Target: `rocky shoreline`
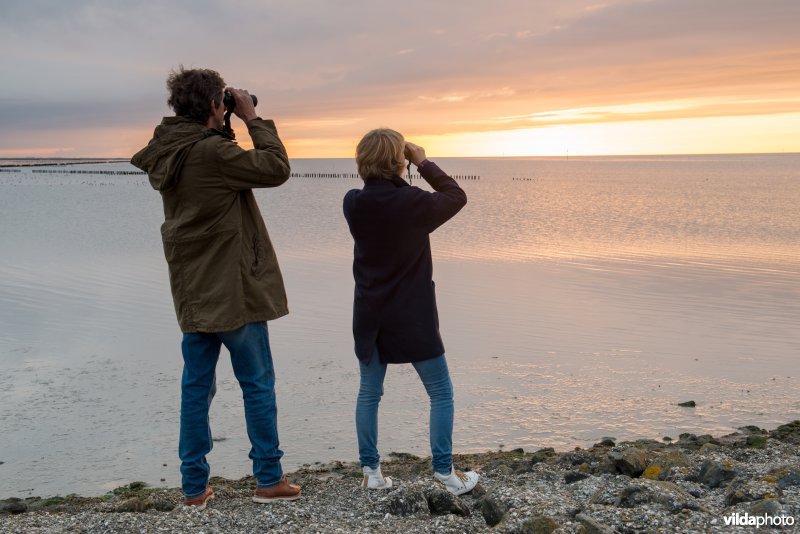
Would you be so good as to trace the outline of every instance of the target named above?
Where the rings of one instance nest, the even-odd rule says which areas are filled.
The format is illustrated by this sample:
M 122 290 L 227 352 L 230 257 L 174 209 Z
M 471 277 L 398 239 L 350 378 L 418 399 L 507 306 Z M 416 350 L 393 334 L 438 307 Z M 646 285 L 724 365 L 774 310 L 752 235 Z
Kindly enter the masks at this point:
M 660 439 L 618 443 L 609 437 L 587 449 L 559 452 L 547 448 L 527 453 L 521 449 L 456 456 L 456 466 L 478 470 L 482 476 L 479 486 L 469 494 L 454 498 L 432 479 L 429 460 L 397 452 L 383 462 L 383 471 L 399 484 L 390 490 L 368 492 L 360 488 L 361 472 L 357 464 L 337 462 L 326 466 L 303 468 L 288 477 L 303 486 L 303 497 L 299 501 L 258 505 L 250 501 L 255 483 L 250 476 L 240 480 L 211 479 L 217 496 L 203 512 L 182 505 L 180 489 L 155 489 L 136 482 L 98 498 L 63 497 L 0 500 L 0 533 L 72 532 L 343 532 L 461 533 L 465 532 L 530 533 L 750 532 L 775 529 L 786 532 L 800 532 L 800 419 L 769 431 L 749 426 L 722 437 L 682 434 L 678 440 Z

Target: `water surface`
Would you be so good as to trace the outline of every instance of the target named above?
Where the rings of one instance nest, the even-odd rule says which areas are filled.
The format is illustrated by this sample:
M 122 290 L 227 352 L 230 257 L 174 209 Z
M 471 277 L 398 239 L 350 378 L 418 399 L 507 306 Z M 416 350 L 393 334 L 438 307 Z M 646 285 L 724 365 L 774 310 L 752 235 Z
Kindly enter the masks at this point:
M 504 447 L 587 446 L 607 434 L 621 439 L 650 438 L 685 432 L 723 434 L 747 423 L 771 428 L 800 415 L 800 333 L 800 215 L 800 155 L 549 159 L 443 159 L 438 162 L 450 173 L 481 176 L 479 180 L 462 180 L 470 202 L 460 214 L 432 236 L 442 332 L 456 390 L 455 450 L 467 452 Z M 71 165 L 56 173 L 36 173 L 30 168 L 0 174 L 0 463 L 0 497 L 65 493 L 98 494 L 134 479 L 171 487 L 179 484 L 177 453 L 180 344 L 159 237 L 162 204 L 143 176 L 72 174 L 70 170 L 132 171 L 129 164 Z M 256 192 L 285 276 L 291 314 L 269 324 L 278 380 L 279 422 L 286 470 L 317 461 L 357 459 L 353 415 L 358 373 L 350 335 L 352 242 L 341 213 L 341 196 L 360 182 L 349 178 L 293 178 L 284 187 Z M 427 405 L 424 391 L 411 366 L 391 366 L 381 409 L 380 452 L 401 451 L 428 456 Z M 250 472 L 241 396 L 227 358 L 222 357 L 211 418 L 216 443 L 210 458 L 214 474 L 237 478 Z M 355 168 L 350 160 L 294 160 L 294 173 L 351 174 Z M 696 409 L 678 408 L 676 402 L 696 400 Z

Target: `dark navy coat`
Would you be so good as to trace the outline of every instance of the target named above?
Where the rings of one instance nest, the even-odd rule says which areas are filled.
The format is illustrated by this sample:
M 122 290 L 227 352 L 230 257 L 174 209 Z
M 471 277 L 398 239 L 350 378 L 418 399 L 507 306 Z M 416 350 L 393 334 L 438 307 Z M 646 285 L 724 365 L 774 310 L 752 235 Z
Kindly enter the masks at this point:
M 405 363 L 425 360 L 444 354 L 444 347 L 440 335 L 434 283 L 432 279 L 432 261 L 429 234 L 456 214 L 466 203 L 466 193 L 434 163 L 427 160 L 419 167 L 419 172 L 435 191 L 431 192 L 410 185 L 399 177 L 366 179 L 362 190 L 350 190 L 343 199 L 344 214 L 355 242 L 353 269 L 355 284 L 353 319 L 353 329 L 356 356 L 367 363 L 377 347 L 382 363 Z

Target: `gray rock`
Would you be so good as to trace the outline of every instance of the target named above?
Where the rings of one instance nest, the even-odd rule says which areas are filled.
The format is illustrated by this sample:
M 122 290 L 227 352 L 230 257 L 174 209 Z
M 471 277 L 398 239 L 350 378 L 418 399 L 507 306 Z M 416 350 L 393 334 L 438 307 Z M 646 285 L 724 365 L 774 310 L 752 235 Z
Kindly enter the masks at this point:
M 650 495 L 648 495 L 644 487 L 637 485 L 629 485 L 623 489 L 616 499 L 615 506 L 626 508 L 633 508 L 650 502 Z
M 389 512 L 393 515 L 405 516 L 430 513 L 429 508 L 428 501 L 424 493 L 420 489 L 401 487 L 399 489 L 390 493 L 387 498 L 386 502 Z
M 470 515 L 470 510 L 459 497 L 445 490 L 436 488 L 427 494 L 427 503 L 431 514 L 442 515 L 453 514 L 466 517 Z
M 704 444 L 708 443 L 721 444 L 712 435 L 704 435 L 698 436 L 688 433 L 684 433 L 679 436 L 678 446 L 694 450 L 700 449 Z
M 667 445 L 659 441 L 651 439 L 637 439 L 634 443 L 635 447 L 647 451 L 656 451 L 666 449 Z
M 567 471 L 564 476 L 565 483 L 570 484 L 584 479 L 589 477 L 590 475 L 583 473 L 579 471 Z
M 526 519 L 520 526 L 517 531 L 520 534 L 550 534 L 559 527 L 558 523 L 549 517 L 539 515 Z
M 781 426 L 771 432 L 770 436 L 781 441 L 798 445 L 800 445 L 800 420 L 796 420 Z
M 781 478 L 777 481 L 777 487 L 782 490 L 786 489 L 787 487 L 800 485 L 800 473 L 794 472 L 790 472 L 785 476 Z
M 612 527 L 605 525 L 591 517 L 583 513 L 579 513 L 574 517 L 584 527 L 586 534 L 614 534 L 616 531 Z
M 491 463 L 484 467 L 484 471 L 500 474 L 508 475 L 516 473 L 530 472 L 531 463 L 527 460 L 500 460 Z
M 614 461 L 606 456 L 601 458 L 597 466 L 593 469 L 593 473 L 598 475 L 607 474 L 617 475 L 618 471 Z
M 656 504 L 673 513 L 686 509 L 692 510 L 698 508 L 694 498 L 680 487 L 670 482 L 658 481 L 650 481 L 645 479 L 640 482 L 628 485 L 621 491 L 615 503 L 617 507 L 634 508 L 644 504 Z
M 782 514 L 782 508 L 779 502 L 775 499 L 766 499 L 757 502 L 750 506 L 747 511 L 750 515 L 765 516 L 777 516 Z
M 746 440 L 746 445 L 751 448 L 765 448 L 767 441 L 767 436 L 761 435 L 749 435 Z
M 480 507 L 481 513 L 488 526 L 492 527 L 500 523 L 510 507 L 499 498 L 493 494 L 489 493 L 481 499 L 481 503 Z
M 114 506 L 113 511 L 122 513 L 129 512 L 134 512 L 141 513 L 152 507 L 152 503 L 148 507 L 148 503 L 142 500 L 138 497 L 133 497 L 120 502 Z
M 19 514 L 24 513 L 28 511 L 28 506 L 22 499 L 18 498 L 10 498 L 5 500 L 0 500 L 0 514 Z
M 713 443 L 705 443 L 700 447 L 699 452 L 702 454 L 706 455 L 711 453 L 715 451 L 716 450 L 720 449 L 721 446 Z
M 692 510 L 698 509 L 699 505 L 695 498 L 682 488 L 671 482 L 653 480 L 642 478 L 623 483 L 625 479 L 618 477 L 614 479 L 606 479 L 606 483 L 599 487 L 588 499 L 588 504 L 595 505 L 615 506 L 621 508 L 638 508 L 645 506 L 652 510 L 656 506 L 671 513 L 677 512 L 685 509 Z
M 717 488 L 733 480 L 736 476 L 736 471 L 732 466 L 723 464 L 719 462 L 711 460 L 706 460 L 701 467 L 698 477 L 698 482 L 702 483 L 711 488 Z
M 515 470 L 507 464 L 500 464 L 489 470 L 497 475 L 511 475 L 515 473 Z
M 565 454 L 559 459 L 559 463 L 564 464 L 575 466 L 590 462 L 592 459 L 591 455 L 584 451 L 575 451 Z
M 748 480 L 736 479 L 731 484 L 724 496 L 724 501 L 727 506 L 732 506 L 738 503 L 759 501 L 765 499 L 773 498 L 780 496 L 781 492 L 775 484 L 760 480 Z
M 149 507 L 158 511 L 163 512 L 171 511 L 176 508 L 176 503 L 172 502 L 165 498 L 155 497 L 151 499 L 148 499 L 149 503 Z
M 608 453 L 608 457 L 614 464 L 617 470 L 623 474 L 634 478 L 641 476 L 648 464 L 647 456 L 645 452 L 635 447 L 630 447 L 622 451 L 612 451 Z
M 542 448 L 533 453 L 531 457 L 531 464 L 534 465 L 538 463 L 544 462 L 548 459 L 556 456 L 556 451 L 552 448 Z
M 663 454 L 656 459 L 652 465 L 660 469 L 657 479 L 664 480 L 672 480 L 674 472 L 673 470 L 677 468 L 679 470 L 683 469 L 687 470 L 695 467 L 692 461 L 683 451 L 675 449 Z

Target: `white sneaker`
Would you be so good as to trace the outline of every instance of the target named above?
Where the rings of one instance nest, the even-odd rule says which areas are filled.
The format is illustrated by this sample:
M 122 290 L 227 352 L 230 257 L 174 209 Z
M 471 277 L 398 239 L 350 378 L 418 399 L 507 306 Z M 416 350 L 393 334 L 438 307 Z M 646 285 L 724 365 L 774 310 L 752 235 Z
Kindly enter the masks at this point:
M 362 468 L 364 475 L 362 483 L 362 487 L 368 489 L 387 489 L 392 487 L 393 483 L 391 477 L 383 477 L 379 464 L 375 469 L 370 468 L 366 466 Z
M 480 475 L 473 471 L 464 472 L 457 470 L 451 467 L 450 473 L 446 475 L 434 472 L 434 477 L 445 485 L 446 489 L 455 495 L 460 495 L 471 491 L 477 484 Z

